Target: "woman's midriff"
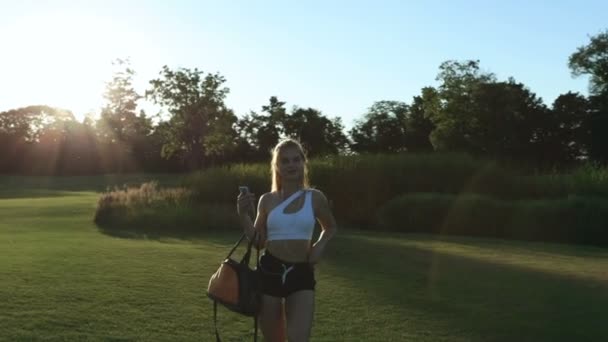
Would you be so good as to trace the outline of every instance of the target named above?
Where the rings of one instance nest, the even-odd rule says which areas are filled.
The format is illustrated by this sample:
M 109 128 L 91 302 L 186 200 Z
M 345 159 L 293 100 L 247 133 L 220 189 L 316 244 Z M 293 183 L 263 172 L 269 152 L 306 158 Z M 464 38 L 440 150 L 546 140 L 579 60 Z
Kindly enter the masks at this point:
M 310 240 L 274 240 L 266 242 L 266 249 L 269 253 L 282 260 L 292 263 L 296 263 L 307 262 L 308 260 L 310 249 Z

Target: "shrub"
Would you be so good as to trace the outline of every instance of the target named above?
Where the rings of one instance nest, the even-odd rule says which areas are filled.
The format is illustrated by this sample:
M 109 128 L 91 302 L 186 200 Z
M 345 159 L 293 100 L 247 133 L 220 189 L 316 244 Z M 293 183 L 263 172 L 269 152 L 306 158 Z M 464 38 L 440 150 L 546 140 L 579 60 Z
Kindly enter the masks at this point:
M 100 196 L 94 220 L 99 225 L 107 229 L 115 229 L 152 232 L 175 233 L 194 232 L 212 229 L 224 229 L 238 226 L 238 221 L 236 217 L 234 206 L 207 203 L 203 205 L 192 200 L 192 192 L 183 188 L 169 188 L 165 189 L 159 188 L 156 182 L 143 183 L 140 187 L 126 187 L 107 191 Z
M 608 199 L 575 196 L 559 199 L 505 201 L 483 196 L 467 194 L 459 195 L 418 193 L 402 195 L 385 204 L 376 215 L 377 229 L 407 232 L 418 232 L 491 237 L 599 245 L 608 245 Z

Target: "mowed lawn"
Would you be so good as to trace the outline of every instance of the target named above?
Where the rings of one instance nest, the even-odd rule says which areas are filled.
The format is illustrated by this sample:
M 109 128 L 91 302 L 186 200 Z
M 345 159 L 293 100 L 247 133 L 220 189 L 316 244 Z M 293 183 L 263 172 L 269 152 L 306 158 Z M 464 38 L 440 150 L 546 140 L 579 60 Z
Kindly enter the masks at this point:
M 324 260 L 317 268 L 317 307 L 312 341 L 608 341 L 608 249 L 456 237 L 375 233 L 342 229 L 331 244 Z M 238 227 L 227 227 L 225 232 L 209 234 L 187 239 L 152 237 L 125 238 L 104 234 L 92 221 L 98 194 L 94 188 L 56 186 L 36 190 L 39 185 L 21 187 L 13 181 L 0 195 L 0 341 L 214 341 L 211 301 L 204 295 L 208 279 L 239 235 Z M 219 315 L 220 332 L 225 341 L 249 341 L 252 330 L 251 319 L 235 315 L 222 308 Z

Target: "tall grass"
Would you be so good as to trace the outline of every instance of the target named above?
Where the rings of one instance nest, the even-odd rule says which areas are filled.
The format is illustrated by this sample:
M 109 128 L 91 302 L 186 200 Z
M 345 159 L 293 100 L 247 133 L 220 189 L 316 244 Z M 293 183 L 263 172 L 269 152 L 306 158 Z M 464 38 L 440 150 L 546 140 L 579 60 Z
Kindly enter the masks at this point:
M 192 191 L 184 188 L 159 188 L 157 182 L 147 182 L 138 187 L 132 187 L 116 188 L 101 195 L 98 202 L 94 220 L 101 227 L 109 230 L 116 229 L 126 229 L 135 232 L 159 232 L 180 234 L 186 232 L 194 233 L 198 231 L 236 226 L 238 223 L 234 214 L 233 206 L 229 207 L 225 205 L 208 203 L 203 205 L 193 201 Z
M 437 233 L 444 235 L 467 235 L 538 241 L 547 241 L 608 246 L 608 200 L 598 198 L 574 196 L 558 199 L 505 201 L 478 195 L 467 194 L 459 195 L 422 193 L 402 195 L 392 200 L 378 210 L 376 216 L 378 229 L 404 232 Z
M 572 196 L 608 198 L 608 170 L 592 164 L 584 165 L 567 173 L 554 172 L 548 173 L 541 173 L 521 165 L 507 164 L 491 160 L 478 159 L 467 155 L 457 154 L 408 154 L 406 155 L 375 155 L 351 157 L 341 157 L 312 165 L 313 181 L 328 192 L 330 197 L 335 198 L 336 210 L 345 221 L 365 225 L 373 224 L 372 218 L 377 209 L 395 197 L 405 194 L 419 193 L 448 194 L 476 194 L 491 198 L 509 201 L 528 200 L 564 199 Z
M 204 203 L 226 203 L 235 204 L 235 200 L 239 193 L 238 186 L 243 185 L 249 186 L 250 191 L 258 195 L 268 191 L 270 187 L 270 174 L 269 165 L 265 164 L 235 164 L 227 166 L 209 169 L 191 174 L 182 181 L 182 186 L 188 189 L 192 190 L 194 200 Z
M 451 211 L 451 226 L 460 233 L 532 239 L 549 238 L 556 241 L 573 241 L 587 243 L 582 232 L 601 230 L 598 225 L 604 223 L 602 219 L 589 219 L 596 217 L 595 212 L 604 212 L 604 200 L 608 200 L 608 170 L 597 165 L 587 164 L 567 172 L 540 172 L 523 165 L 473 157 L 465 154 L 452 153 L 409 154 L 385 154 L 330 157 L 312 160 L 309 166 L 311 184 L 324 192 L 332 204 L 332 209 L 340 225 L 371 229 L 411 229 L 392 224 L 379 224 L 379 220 L 391 221 L 390 216 L 380 220 L 379 216 L 390 211 L 380 209 L 388 205 L 411 216 L 405 220 L 414 220 L 422 231 L 438 231 L 438 224 L 433 220 L 445 220 L 445 210 Z M 113 222 L 130 223 L 137 219 L 139 224 L 165 225 L 173 227 L 177 224 L 204 227 L 236 224 L 234 208 L 239 185 L 246 185 L 259 196 L 270 190 L 270 171 L 268 163 L 238 164 L 206 170 L 189 175 L 180 184 L 189 194 L 173 205 L 161 204 L 163 198 L 144 205 L 126 203 L 123 208 L 104 214 L 103 206 L 113 207 L 100 201 L 100 210 L 104 216 L 118 215 L 127 218 Z M 206 215 L 217 219 L 201 219 L 201 212 L 213 207 Z M 126 191 L 122 194 L 113 194 L 111 198 L 135 196 Z M 563 227 L 561 231 L 550 234 L 546 227 Z M 514 222 L 510 225 L 496 225 L 495 222 Z M 154 212 L 166 218 L 154 220 Z M 397 199 L 397 204 L 388 204 Z

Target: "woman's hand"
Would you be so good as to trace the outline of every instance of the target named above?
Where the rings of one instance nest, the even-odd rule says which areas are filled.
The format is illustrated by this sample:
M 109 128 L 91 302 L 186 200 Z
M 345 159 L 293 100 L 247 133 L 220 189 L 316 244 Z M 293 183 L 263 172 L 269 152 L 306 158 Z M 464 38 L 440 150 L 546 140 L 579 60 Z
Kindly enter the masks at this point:
M 237 198 L 237 212 L 239 216 L 243 216 L 247 215 L 252 212 L 255 212 L 255 206 L 254 208 L 255 198 L 255 194 L 251 193 L 240 193 L 238 197 Z

